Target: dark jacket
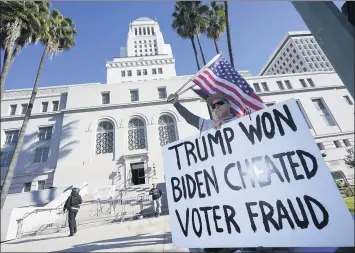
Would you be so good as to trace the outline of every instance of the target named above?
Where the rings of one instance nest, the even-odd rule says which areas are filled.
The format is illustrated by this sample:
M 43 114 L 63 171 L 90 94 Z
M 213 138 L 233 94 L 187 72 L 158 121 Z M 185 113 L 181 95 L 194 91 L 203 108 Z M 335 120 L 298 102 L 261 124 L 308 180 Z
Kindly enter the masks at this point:
M 152 188 L 149 193 L 149 195 L 152 195 L 152 199 L 155 200 L 159 199 L 162 195 L 161 189 L 160 191 L 158 188 Z
M 75 209 L 79 209 L 81 207 L 79 206 L 82 202 L 82 199 L 78 192 L 79 191 L 72 191 L 71 194 L 66 201 L 64 206 L 63 211 L 70 210 L 73 208 Z

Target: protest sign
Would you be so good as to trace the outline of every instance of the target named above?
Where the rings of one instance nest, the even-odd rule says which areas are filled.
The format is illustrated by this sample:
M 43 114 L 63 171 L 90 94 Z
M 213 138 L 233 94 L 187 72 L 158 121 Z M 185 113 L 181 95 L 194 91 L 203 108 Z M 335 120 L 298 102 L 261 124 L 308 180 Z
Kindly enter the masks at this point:
M 212 129 L 201 134 L 171 143 L 163 147 L 165 174 L 173 241 L 174 246 L 188 248 L 241 247 L 343 247 L 354 246 L 354 222 L 349 212 L 297 105 L 296 100 L 292 99 L 225 124 L 219 131 Z
M 108 186 L 104 187 L 96 188 L 94 191 L 94 195 L 95 199 L 107 199 L 115 196 L 115 186 Z

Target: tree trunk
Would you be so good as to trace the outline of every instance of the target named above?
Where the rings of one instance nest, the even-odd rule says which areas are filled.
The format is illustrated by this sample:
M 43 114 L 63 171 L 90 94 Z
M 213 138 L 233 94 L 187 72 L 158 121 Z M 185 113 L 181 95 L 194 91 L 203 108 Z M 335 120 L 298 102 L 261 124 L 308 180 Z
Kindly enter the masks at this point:
M 197 39 L 200 51 L 203 61 L 204 65 L 206 65 L 206 62 L 202 47 L 199 39 L 199 35 L 197 35 Z
M 221 53 L 220 52 L 217 41 L 218 40 L 214 39 L 214 43 L 216 50 L 217 54 Z
M 1 189 L 1 209 L 3 209 L 5 201 L 9 191 L 12 179 L 16 166 L 17 162 L 23 143 L 25 134 L 30 117 L 34 102 L 36 97 L 39 84 L 40 77 L 43 67 L 45 59 L 48 53 L 49 47 L 47 44 L 42 56 L 38 70 L 36 78 L 32 92 L 27 110 L 20 131 L 17 144 L 16 145 L 15 150 L 12 157 L 11 162 L 5 177 L 4 182 Z
M 1 73 L 0 80 L 1 98 L 0 102 L 2 101 L 5 89 L 5 80 L 10 68 L 11 58 L 12 53 L 14 46 L 14 44 L 10 43 L 9 48 L 8 46 L 5 50 L 4 59 L 4 64 Z
M 229 21 L 228 10 L 228 1 L 224 1 L 225 11 L 226 26 L 227 34 L 228 49 L 229 49 L 230 62 L 233 67 L 234 68 L 235 68 L 234 63 L 232 49 L 230 33 Z
M 191 39 L 192 44 L 194 52 L 197 65 L 199 71 L 201 69 L 200 66 L 199 62 L 196 48 L 194 40 L 194 39 L 193 35 L 190 39 Z

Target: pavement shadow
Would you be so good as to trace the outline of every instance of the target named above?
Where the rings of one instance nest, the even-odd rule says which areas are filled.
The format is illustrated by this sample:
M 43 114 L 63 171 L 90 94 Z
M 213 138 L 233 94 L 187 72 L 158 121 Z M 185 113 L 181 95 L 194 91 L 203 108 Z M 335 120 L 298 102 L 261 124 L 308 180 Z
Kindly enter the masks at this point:
M 85 252 L 105 250 L 112 249 L 126 248 L 130 247 L 145 246 L 160 244 L 167 244 L 171 243 L 171 233 L 170 232 L 157 235 L 152 235 L 142 234 L 134 236 L 130 236 L 118 238 L 114 238 L 105 240 L 101 240 L 88 243 L 75 245 L 70 248 L 58 251 L 52 251 L 55 252 Z
M 65 238 L 69 236 L 67 235 L 64 236 L 52 237 L 47 238 L 49 237 L 41 238 L 27 239 L 19 241 L 5 243 L 8 244 L 20 244 L 32 242 L 47 240 L 52 240 L 54 239 Z

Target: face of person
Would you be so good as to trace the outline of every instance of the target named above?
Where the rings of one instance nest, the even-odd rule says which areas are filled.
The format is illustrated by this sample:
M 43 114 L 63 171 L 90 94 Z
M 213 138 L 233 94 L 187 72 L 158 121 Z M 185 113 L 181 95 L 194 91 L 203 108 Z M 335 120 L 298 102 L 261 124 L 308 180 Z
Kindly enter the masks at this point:
M 211 104 L 211 107 L 215 114 L 218 119 L 219 120 L 229 116 L 230 114 L 230 105 L 226 100 L 217 98 L 219 99 L 214 99 Z

